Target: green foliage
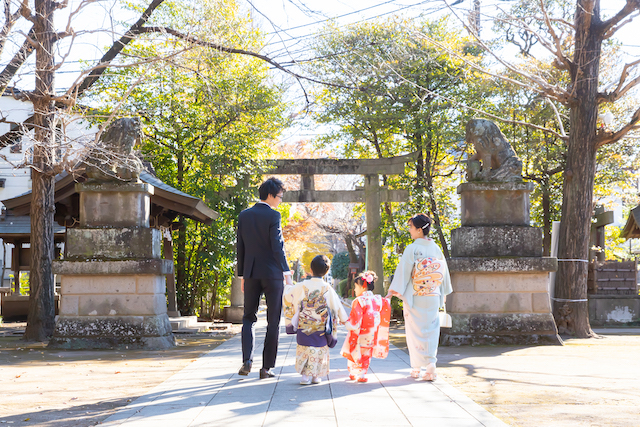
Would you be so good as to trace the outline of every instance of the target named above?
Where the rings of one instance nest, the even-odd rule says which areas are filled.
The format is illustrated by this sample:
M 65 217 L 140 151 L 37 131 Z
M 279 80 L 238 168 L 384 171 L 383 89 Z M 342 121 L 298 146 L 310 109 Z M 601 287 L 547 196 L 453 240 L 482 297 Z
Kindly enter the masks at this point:
M 226 302 L 235 268 L 235 232 L 237 216 L 254 197 L 252 190 L 260 179 L 256 172 L 264 159 L 271 154 L 271 142 L 286 124 L 281 89 L 268 82 L 268 66 L 259 59 L 190 46 L 174 39 L 161 40 L 156 35 L 140 37 L 126 49 L 125 60 L 137 62 L 124 68 L 113 68 L 93 89 L 87 101 L 97 106 L 104 115 L 136 115 L 142 119 L 145 140 L 140 148 L 145 159 L 150 161 L 160 179 L 179 190 L 202 199 L 221 215 L 209 226 L 179 216 L 172 225 L 178 304 L 183 315 L 195 313 L 199 305 L 207 308 L 209 315 Z M 154 24 L 169 26 L 203 39 L 213 40 L 227 46 L 247 49 L 258 48 L 262 37 L 239 8 L 235 0 L 166 1 L 154 14 Z M 168 54 L 185 48 L 180 56 Z M 153 59 L 151 66 L 145 62 Z
M 351 158 L 384 158 L 417 152 L 417 162 L 408 165 L 403 175 L 383 176 L 383 184 L 392 189 L 409 189 L 412 197 L 404 203 L 384 203 L 382 211 L 382 236 L 384 244 L 385 273 L 390 274 L 394 270 L 398 257 L 410 239 L 406 229 L 406 220 L 418 212 L 425 212 L 435 219 L 432 237 L 448 250 L 450 230 L 459 224 L 454 188 L 459 183 L 460 161 L 464 152 L 464 125 L 469 118 L 467 110 L 452 105 L 451 98 L 481 108 L 487 102 L 480 92 L 480 80 L 468 64 L 482 61 L 474 49 L 468 49 L 469 42 L 446 20 L 417 22 L 394 17 L 389 19 L 356 24 L 345 29 L 329 25 L 315 44 L 315 56 L 325 59 L 313 62 L 312 71 L 320 78 L 340 87 L 324 87 L 315 93 L 318 109 L 314 114 L 315 121 L 332 127 L 328 134 L 317 141 L 318 145 L 332 149 L 341 156 Z M 363 209 L 361 205 L 354 214 L 359 215 Z
M 345 251 L 337 254 L 333 257 L 331 267 L 331 273 L 333 278 L 340 279 L 344 279 L 348 277 L 349 271 L 349 265 L 350 261 L 349 257 L 349 253 Z
M 341 279 L 338 285 L 338 295 L 344 298 L 348 298 L 350 296 L 349 294 L 348 279 Z
M 30 295 L 30 287 L 29 272 L 21 271 L 19 277 L 19 289 L 21 295 Z M 13 279 L 13 283 L 10 284 L 13 289 L 15 286 L 15 278 L 14 274 L 9 274 L 10 281 Z
M 399 298 L 395 297 L 391 297 L 391 318 L 400 320 L 401 318 L 403 321 L 403 301 Z
M 630 259 L 630 255 L 628 247 L 628 243 L 625 247 L 625 239 L 620 236 L 623 230 L 623 227 L 618 227 L 610 226 L 605 228 L 605 238 L 607 246 L 605 248 L 605 260 L 611 260 L 624 261 Z

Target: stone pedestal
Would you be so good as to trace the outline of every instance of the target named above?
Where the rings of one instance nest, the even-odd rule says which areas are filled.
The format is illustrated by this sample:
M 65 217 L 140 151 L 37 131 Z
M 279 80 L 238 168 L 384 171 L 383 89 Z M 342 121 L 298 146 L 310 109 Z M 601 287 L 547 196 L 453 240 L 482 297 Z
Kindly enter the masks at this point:
M 54 334 L 48 346 L 55 348 L 80 349 L 105 348 L 132 349 L 164 349 L 176 345 L 167 314 L 167 305 L 165 293 L 165 275 L 173 272 L 173 261 L 162 259 L 161 241 L 162 237 L 159 230 L 149 228 L 150 197 L 154 188 L 146 183 L 112 183 L 78 184 L 76 188 L 80 195 L 80 228 L 68 229 L 64 261 L 54 261 L 53 268 L 55 273 L 61 276 L 61 305 Z
M 461 198 L 461 226 L 482 226 L 503 225 L 530 226 L 530 214 L 529 193 L 535 188 L 532 182 L 510 182 L 506 183 L 496 182 L 468 182 L 458 186 L 457 192 Z
M 462 183 L 458 188 L 462 201 L 462 227 L 452 230 L 452 257 L 448 262 L 454 293 L 447 297 L 447 308 L 452 317 L 453 327 L 441 330 L 442 345 L 525 344 L 561 344 L 552 314 L 548 290 L 548 274 L 557 269 L 557 258 L 542 257 L 542 230 L 529 226 L 529 192 L 534 189 L 531 183 L 483 183 Z
M 224 307 L 223 316 L 225 322 L 238 324 L 242 323 L 242 319 L 244 312 L 244 295 L 241 289 L 241 280 L 237 277 L 235 277 L 232 282 L 230 300 L 231 305 Z

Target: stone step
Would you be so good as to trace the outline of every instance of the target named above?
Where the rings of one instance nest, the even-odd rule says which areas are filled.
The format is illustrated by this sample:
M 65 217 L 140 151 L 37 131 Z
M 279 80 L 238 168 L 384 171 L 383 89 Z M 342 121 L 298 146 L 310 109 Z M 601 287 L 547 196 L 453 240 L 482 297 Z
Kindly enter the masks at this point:
M 183 316 L 179 317 L 168 317 L 172 326 L 172 332 L 180 334 L 184 334 L 201 333 L 205 332 L 210 333 L 226 333 L 232 325 L 231 323 L 207 322 L 199 322 L 196 316 Z
M 197 316 L 182 316 L 178 317 L 168 317 L 171 324 L 173 331 L 186 328 L 190 328 L 192 324 L 197 323 Z

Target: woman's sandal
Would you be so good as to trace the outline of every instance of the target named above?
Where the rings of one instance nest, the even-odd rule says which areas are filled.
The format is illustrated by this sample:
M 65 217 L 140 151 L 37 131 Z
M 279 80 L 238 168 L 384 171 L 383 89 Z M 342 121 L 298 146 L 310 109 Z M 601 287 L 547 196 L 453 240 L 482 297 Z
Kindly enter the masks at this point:
M 426 367 L 426 371 L 424 375 L 423 374 L 423 379 L 426 381 L 433 381 L 437 379 L 436 368 L 434 364 L 430 364 Z
M 417 369 L 412 369 L 410 375 L 411 378 L 419 378 L 420 376 L 420 370 L 419 368 Z

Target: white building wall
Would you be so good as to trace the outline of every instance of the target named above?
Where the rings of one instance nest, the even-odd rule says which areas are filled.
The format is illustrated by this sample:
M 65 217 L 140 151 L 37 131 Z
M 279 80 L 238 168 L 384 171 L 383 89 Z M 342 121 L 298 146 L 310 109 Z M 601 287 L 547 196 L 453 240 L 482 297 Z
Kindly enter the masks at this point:
M 0 201 L 12 198 L 30 191 L 32 187 L 31 176 L 31 169 L 27 166 L 29 158 L 24 157 L 29 155 L 32 145 L 33 131 L 22 137 L 20 150 L 13 150 L 10 146 L 0 149 L 0 179 L 4 179 L 4 187 L 0 189 Z M 98 128 L 89 124 L 86 120 L 78 116 L 72 116 L 59 119 L 59 127 L 62 139 L 60 156 L 72 162 L 94 141 Z M 21 123 L 33 115 L 33 107 L 30 102 L 20 101 L 8 96 L 1 96 L 0 101 L 0 116 L 8 122 Z M 6 246 L 4 261 L 0 265 L 0 273 L 3 266 L 5 271 L 1 286 L 9 286 L 9 276 L 11 272 L 11 250 L 13 245 L 9 244 L 5 245 L 0 238 L 0 261 L 2 257 L 3 247 Z M 3 135 L 10 130 L 10 123 L 0 123 L 0 135 Z M 5 208 L 0 202 L 0 208 Z

